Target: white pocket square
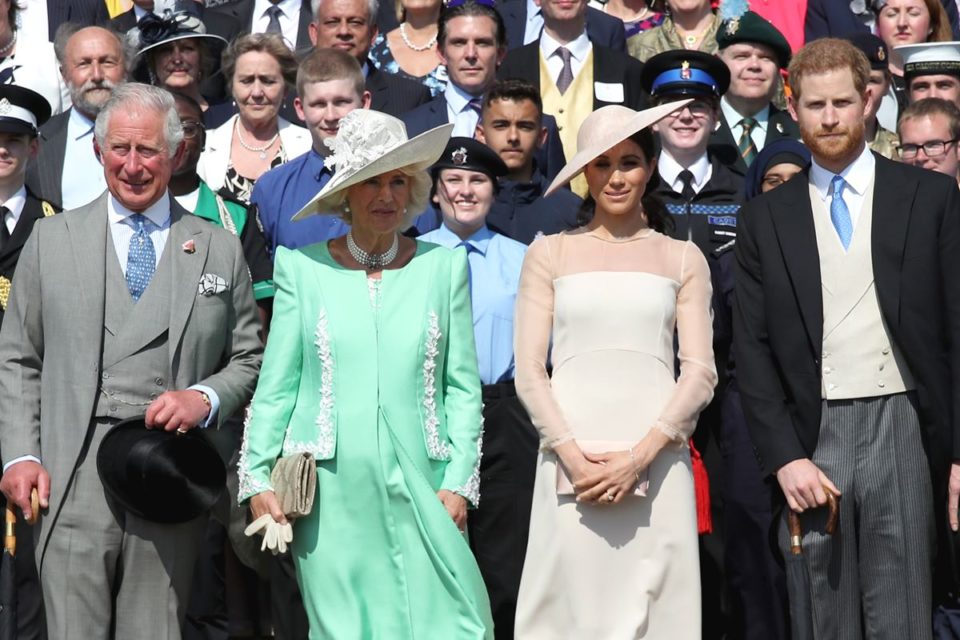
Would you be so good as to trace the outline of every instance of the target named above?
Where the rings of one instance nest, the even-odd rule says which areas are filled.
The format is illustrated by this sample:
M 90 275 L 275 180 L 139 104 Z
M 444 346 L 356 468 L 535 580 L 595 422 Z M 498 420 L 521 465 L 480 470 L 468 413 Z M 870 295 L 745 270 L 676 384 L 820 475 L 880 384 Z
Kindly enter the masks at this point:
M 227 281 L 221 277 L 214 274 L 207 273 L 202 276 L 198 285 L 198 295 L 209 297 L 221 293 L 227 289 Z

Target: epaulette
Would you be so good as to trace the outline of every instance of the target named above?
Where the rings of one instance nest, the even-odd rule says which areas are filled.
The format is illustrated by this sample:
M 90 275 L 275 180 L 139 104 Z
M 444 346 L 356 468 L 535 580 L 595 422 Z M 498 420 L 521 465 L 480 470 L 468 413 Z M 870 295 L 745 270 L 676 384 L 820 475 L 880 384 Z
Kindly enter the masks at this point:
M 45 217 L 50 217 L 58 213 L 52 204 L 44 200 L 40 200 L 43 213 Z
M 0 276 L 0 309 L 6 310 L 11 288 L 11 282 L 6 276 Z

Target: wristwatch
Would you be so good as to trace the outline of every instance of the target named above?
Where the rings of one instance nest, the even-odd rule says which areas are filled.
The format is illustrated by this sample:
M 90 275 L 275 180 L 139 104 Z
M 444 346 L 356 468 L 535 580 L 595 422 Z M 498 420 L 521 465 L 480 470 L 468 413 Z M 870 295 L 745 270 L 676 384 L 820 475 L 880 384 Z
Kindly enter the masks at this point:
M 207 409 L 207 416 L 209 416 L 212 409 L 212 405 L 208 395 L 204 391 L 197 390 L 201 397 L 201 399 L 205 405 Z

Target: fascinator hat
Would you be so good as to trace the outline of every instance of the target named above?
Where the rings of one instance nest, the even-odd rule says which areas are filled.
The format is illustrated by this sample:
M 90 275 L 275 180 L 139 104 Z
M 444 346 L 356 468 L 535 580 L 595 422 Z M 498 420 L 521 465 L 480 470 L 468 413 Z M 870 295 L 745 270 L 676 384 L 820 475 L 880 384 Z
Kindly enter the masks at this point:
M 157 16 L 151 13 L 140 19 L 135 27 L 128 32 L 127 38 L 136 48 L 138 57 L 160 46 L 174 41 L 192 38 L 205 40 L 208 46 L 212 46 L 215 52 L 227 45 L 227 41 L 223 37 L 208 33 L 204 24 L 198 17 L 189 12 L 184 11 L 175 13 L 167 11 L 163 16 Z
M 596 110 L 583 121 L 578 132 L 577 141 L 577 152 L 556 176 L 543 196 L 549 196 L 578 176 L 592 160 L 603 154 L 613 147 L 686 105 L 693 99 L 683 99 L 637 112 L 629 108 L 617 105 L 608 105 Z
M 406 128 L 401 120 L 380 112 L 366 109 L 355 109 L 340 120 L 337 137 L 323 141 L 333 153 L 325 159 L 325 164 L 334 170 L 333 178 L 291 219 L 295 221 L 311 215 L 331 212 L 342 200 L 347 189 L 379 175 L 398 170 L 414 173 L 426 170 L 441 157 L 453 128 L 453 124 L 446 124 L 408 139 Z

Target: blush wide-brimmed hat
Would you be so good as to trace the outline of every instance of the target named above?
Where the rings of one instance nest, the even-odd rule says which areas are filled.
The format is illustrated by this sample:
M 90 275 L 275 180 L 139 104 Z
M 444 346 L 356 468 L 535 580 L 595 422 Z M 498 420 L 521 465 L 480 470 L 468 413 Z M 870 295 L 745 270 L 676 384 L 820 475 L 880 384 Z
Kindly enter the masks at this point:
M 330 181 L 291 219 L 295 221 L 314 214 L 331 213 L 333 207 L 342 197 L 342 192 L 352 186 L 379 175 L 401 169 L 411 172 L 425 171 L 439 159 L 444 150 L 453 128 L 453 124 L 446 124 L 408 139 L 406 128 L 401 120 L 380 112 L 366 109 L 355 109 L 341 119 L 336 137 L 323 141 L 334 153 L 325 159 L 326 166 L 333 168 L 334 174 Z
M 549 196 L 581 173 L 589 162 L 638 132 L 654 124 L 693 100 L 683 99 L 640 111 L 617 105 L 608 105 L 596 110 L 583 121 L 578 132 L 576 153 L 556 176 L 543 196 Z

